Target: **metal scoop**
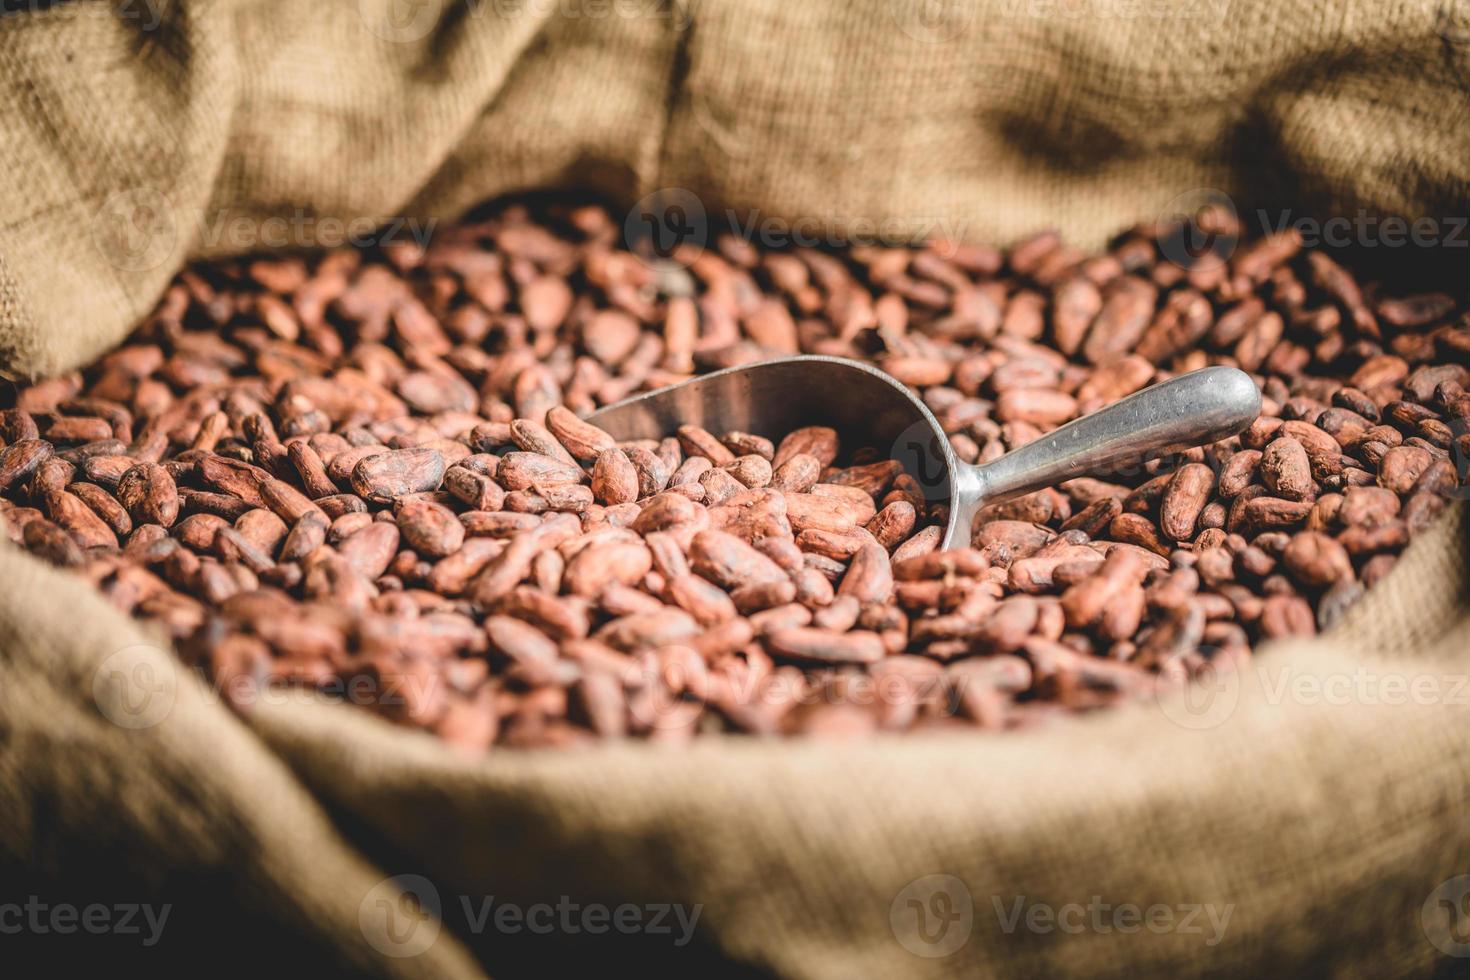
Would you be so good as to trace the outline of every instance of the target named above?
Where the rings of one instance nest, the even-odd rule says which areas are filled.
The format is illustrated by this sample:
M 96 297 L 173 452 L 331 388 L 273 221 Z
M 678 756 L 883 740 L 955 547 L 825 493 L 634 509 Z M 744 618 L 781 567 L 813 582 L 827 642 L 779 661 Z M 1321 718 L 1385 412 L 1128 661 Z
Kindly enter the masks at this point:
M 660 439 L 686 423 L 700 426 L 718 435 L 736 429 L 777 440 L 795 428 L 824 424 L 837 429 L 845 447 L 874 446 L 900 461 L 932 502 L 951 502 L 942 547 L 968 546 L 975 514 L 983 506 L 1079 477 L 1116 475 L 1153 457 L 1213 442 L 1239 433 L 1260 414 L 1261 396 L 1250 376 L 1235 368 L 1209 367 L 1149 387 L 1059 428 L 991 462 L 978 466 L 959 461 L 929 408 L 900 382 L 867 364 L 837 357 L 799 356 L 723 370 L 616 403 L 588 417 L 617 440 Z

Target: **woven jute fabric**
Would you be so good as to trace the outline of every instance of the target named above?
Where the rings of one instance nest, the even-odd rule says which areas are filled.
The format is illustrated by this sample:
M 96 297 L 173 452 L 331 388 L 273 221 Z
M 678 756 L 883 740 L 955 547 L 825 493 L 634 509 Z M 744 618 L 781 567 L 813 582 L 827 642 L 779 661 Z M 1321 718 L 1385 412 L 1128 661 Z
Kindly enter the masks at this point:
M 1010 736 L 882 738 L 849 745 L 718 739 L 676 750 L 637 745 L 464 760 L 434 741 L 316 698 L 272 696 L 238 719 L 151 634 L 115 612 L 85 584 L 5 547 L 0 552 L 0 877 L 15 894 L 61 900 L 170 903 L 169 927 L 138 962 L 223 972 L 463 977 L 625 961 L 651 969 L 813 977 L 1424 972 L 1458 945 L 1441 927 L 1470 859 L 1461 813 L 1470 795 L 1466 509 L 1458 504 L 1328 636 L 1261 649 L 1252 667 L 1179 698 Z M 482 199 L 528 187 L 588 187 L 627 207 L 661 188 L 691 191 L 713 225 L 754 222 L 841 242 L 865 231 L 1002 241 L 1051 225 L 1082 246 L 1210 188 L 1275 212 L 1452 215 L 1470 197 L 1464 30 L 1435 2 L 996 0 L 975 3 L 856 0 L 352 2 L 153 2 L 54 4 L 0 19 L 0 369 L 17 378 L 71 371 L 104 353 L 138 323 L 185 260 L 260 249 L 334 247 L 353 223 L 447 220 Z M 497 925 L 486 903 L 640 909 L 644 928 L 555 935 Z M 672 906 L 698 921 L 688 945 L 672 912 L 652 929 L 648 910 Z
M 765 239 L 845 242 L 855 237 L 939 236 L 1000 243 L 1051 225 L 1089 247 L 1129 222 L 1173 213 L 1212 188 L 1277 219 L 1329 213 L 1416 216 L 1454 215 L 1470 189 L 1470 34 L 1438 0 L 1398 3 L 1255 0 L 474 0 L 384 0 L 288 5 L 230 0 L 139 0 L 121 4 L 74 2 L 0 20 L 0 164 L 0 369 L 25 376 L 77 368 L 117 342 L 145 314 L 185 258 L 261 249 L 336 245 L 356 227 L 451 218 L 482 199 L 525 188 L 576 186 L 601 192 L 625 207 L 658 190 L 686 189 L 700 202 L 712 229 L 754 229 Z

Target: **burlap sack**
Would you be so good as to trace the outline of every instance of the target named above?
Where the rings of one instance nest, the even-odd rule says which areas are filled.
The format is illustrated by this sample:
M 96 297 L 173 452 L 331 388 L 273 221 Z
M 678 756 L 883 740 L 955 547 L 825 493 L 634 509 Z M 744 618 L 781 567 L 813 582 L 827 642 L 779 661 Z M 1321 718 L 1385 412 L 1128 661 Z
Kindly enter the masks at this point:
M 1196 696 L 1011 737 L 886 738 L 849 746 L 720 740 L 677 751 L 627 745 L 568 755 L 500 755 L 475 764 L 350 708 L 279 697 L 238 722 L 144 630 L 123 620 L 81 582 L 0 549 L 0 900 L 170 904 L 170 920 L 155 946 L 22 931 L 54 958 L 100 947 L 119 963 L 217 972 L 457 977 L 631 961 L 647 969 L 815 976 L 1423 971 L 1466 946 L 1450 931 L 1470 857 L 1458 812 L 1468 796 L 1464 507 L 1456 507 L 1330 637 L 1261 651 L 1256 669 Z M 856 229 L 1000 240 L 1049 224 L 1083 245 L 1208 186 L 1246 206 L 1447 216 L 1466 199 L 1465 32 L 1433 4 L 997 0 L 989 4 L 748 0 L 713 3 L 480 1 L 295 5 L 199 2 L 58 5 L 1 19 L 0 362 L 13 375 L 47 374 L 81 365 L 124 336 L 185 258 L 256 248 L 329 245 L 342 235 L 306 218 L 445 218 L 492 194 L 528 186 L 589 185 L 627 206 L 658 188 L 687 188 L 722 222 L 726 207 L 841 237 Z M 489 897 L 521 908 L 675 904 L 698 919 L 693 941 L 651 928 L 549 937 L 477 918 Z

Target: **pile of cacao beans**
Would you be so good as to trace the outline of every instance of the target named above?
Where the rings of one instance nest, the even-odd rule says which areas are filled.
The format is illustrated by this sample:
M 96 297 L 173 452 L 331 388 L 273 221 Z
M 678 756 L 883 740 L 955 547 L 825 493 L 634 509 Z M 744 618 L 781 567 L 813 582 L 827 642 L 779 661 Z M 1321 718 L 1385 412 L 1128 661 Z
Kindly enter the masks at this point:
M 621 736 L 678 742 L 705 733 L 853 735 L 948 728 L 1008 729 L 1152 697 L 1210 670 L 1240 669 L 1261 641 L 1324 630 L 1391 569 L 1402 548 L 1459 494 L 1470 412 L 1470 321 L 1456 295 L 1399 291 L 1360 279 L 1291 229 L 1178 263 L 1169 259 L 1173 226 L 1139 226 L 1090 256 L 1045 232 L 1003 251 L 961 242 L 768 249 L 729 233 L 655 252 L 625 238 L 621 216 L 581 200 L 503 202 L 431 237 L 311 255 L 239 258 L 186 268 L 130 340 L 85 370 L 13 389 L 0 419 L 0 517 L 12 542 L 84 578 L 119 609 L 160 626 L 227 701 L 242 711 L 283 684 L 358 704 L 475 753 L 496 746 L 565 746 Z M 946 503 L 929 501 L 883 446 L 847 445 L 822 425 L 763 435 L 680 427 L 662 439 L 620 444 L 583 418 L 598 407 L 707 371 L 803 352 L 868 360 L 920 393 L 965 461 L 988 461 L 1072 419 L 1172 375 L 1215 363 L 1240 366 L 1259 381 L 1265 412 L 1241 437 L 985 508 L 968 549 L 937 551 Z

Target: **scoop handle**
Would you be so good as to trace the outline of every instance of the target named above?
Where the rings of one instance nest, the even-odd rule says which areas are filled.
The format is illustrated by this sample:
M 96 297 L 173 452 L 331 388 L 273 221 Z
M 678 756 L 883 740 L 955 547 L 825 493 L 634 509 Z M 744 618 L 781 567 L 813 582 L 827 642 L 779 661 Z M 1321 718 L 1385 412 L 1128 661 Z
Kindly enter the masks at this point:
M 980 507 L 1084 476 L 1107 477 L 1138 466 L 1147 459 L 1228 438 L 1246 428 L 1261 412 L 1261 395 L 1251 377 L 1237 368 L 1211 366 L 1159 383 L 1065 425 L 982 466 L 962 464 L 955 483 L 954 518 L 945 547 L 968 545 L 975 515 Z

